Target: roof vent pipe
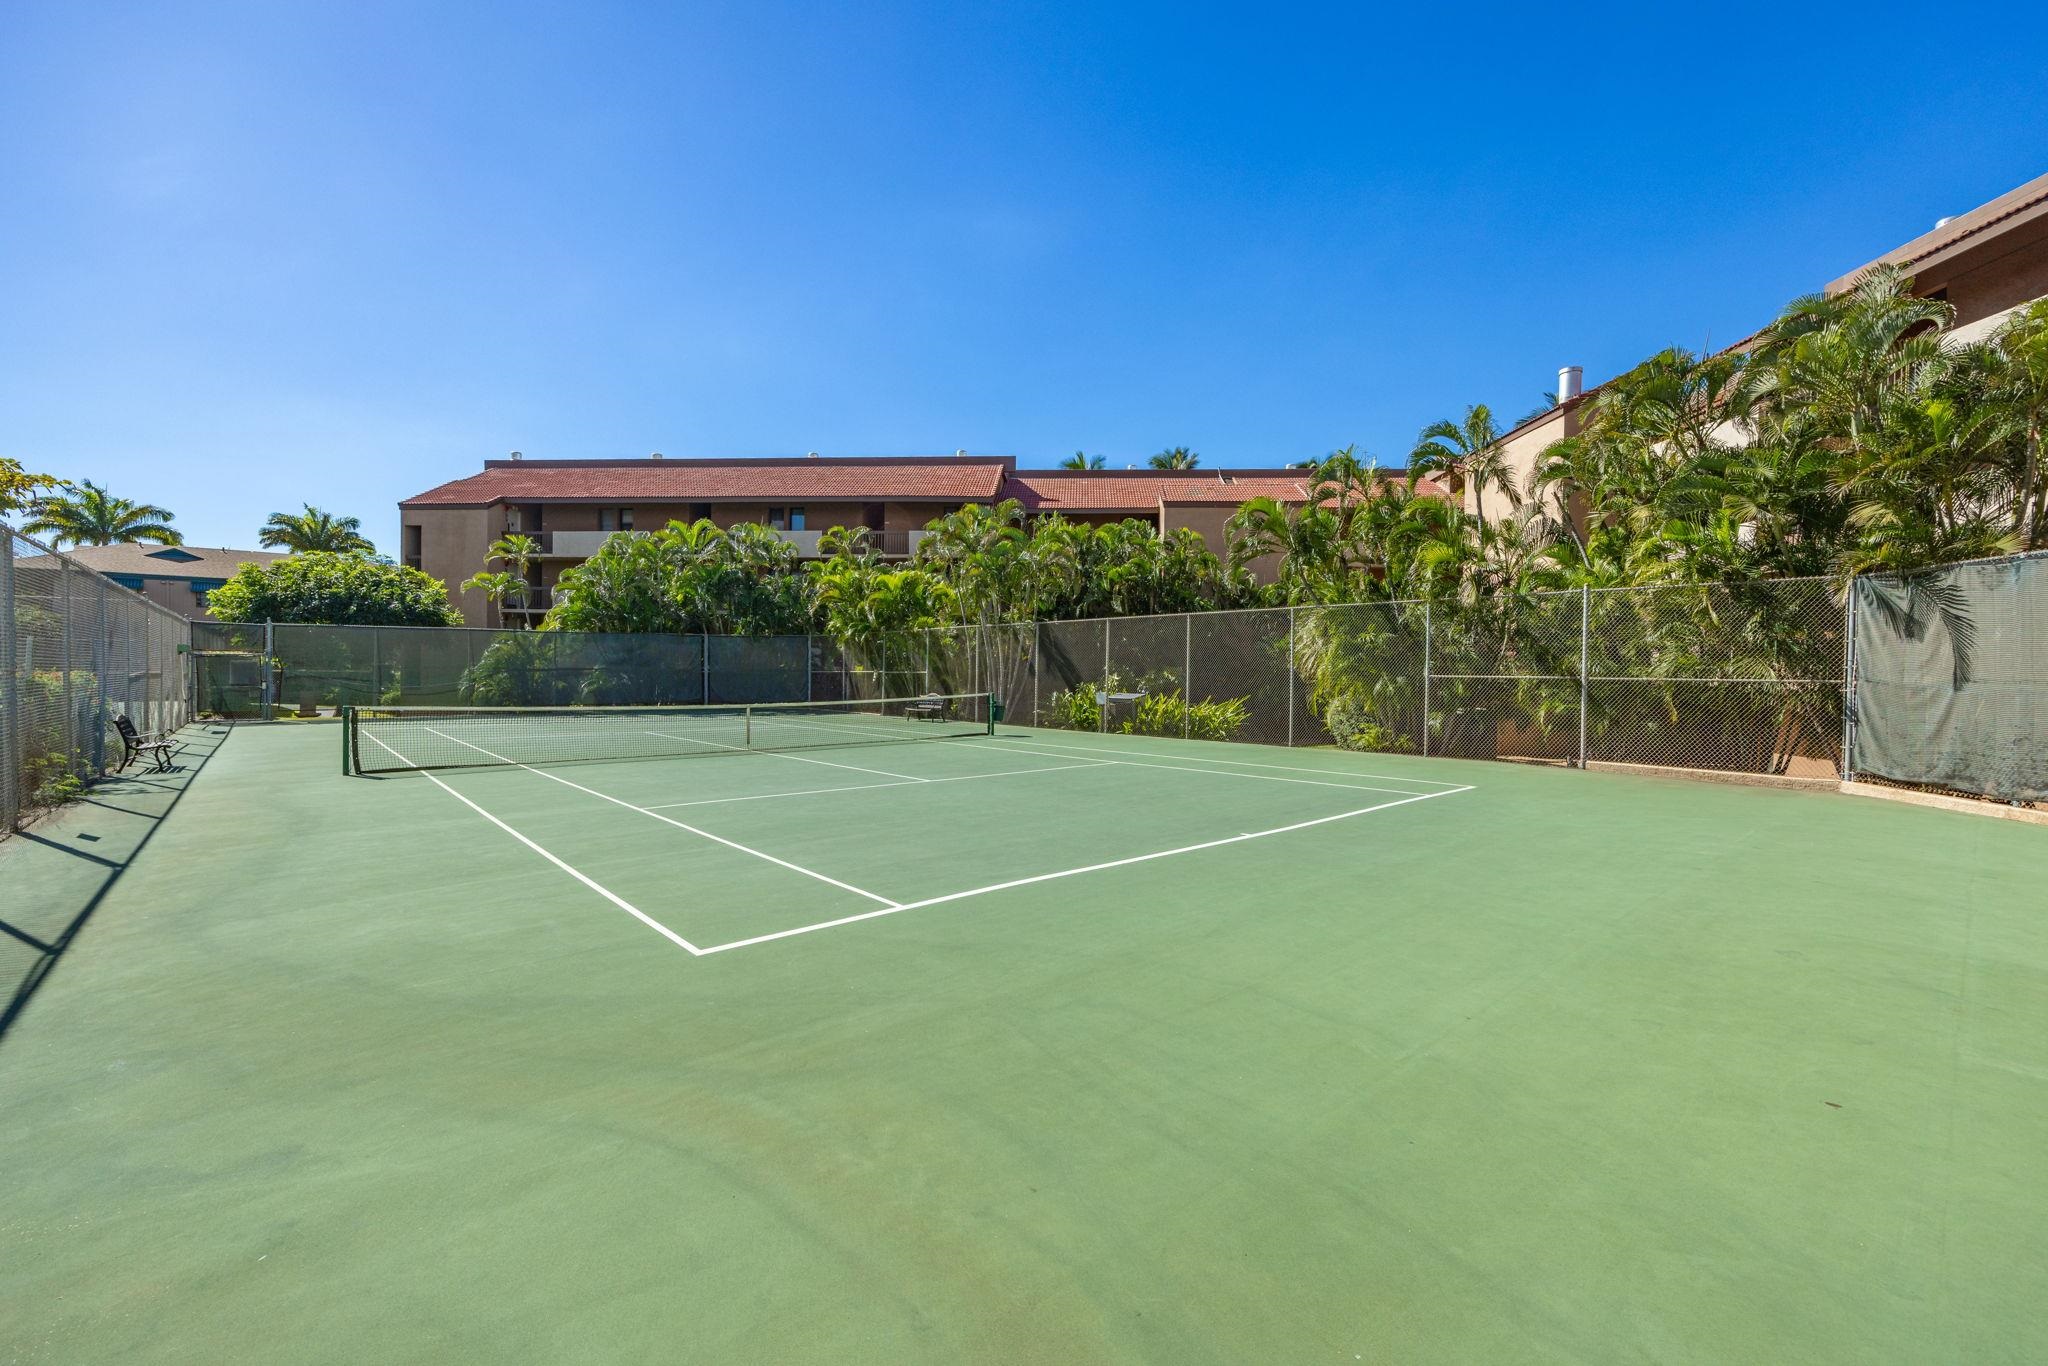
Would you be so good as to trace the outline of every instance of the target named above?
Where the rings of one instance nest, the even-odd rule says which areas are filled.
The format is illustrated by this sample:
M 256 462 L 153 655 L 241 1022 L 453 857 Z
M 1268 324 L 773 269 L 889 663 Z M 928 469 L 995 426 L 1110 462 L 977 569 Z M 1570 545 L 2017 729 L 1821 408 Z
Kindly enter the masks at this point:
M 1576 399 L 1581 396 L 1583 384 L 1583 367 L 1576 365 L 1566 365 L 1558 370 L 1557 402 L 1561 405 Z
M 523 459 L 522 451 L 514 450 L 509 453 L 509 458 L 514 461 Z
M 1949 224 L 1954 221 L 1953 216 L 1945 216 L 1940 218 L 1935 222 L 1934 227 L 1937 230 L 1945 227 Z
M 649 455 L 650 460 L 661 460 L 665 458 L 661 452 L 654 452 Z

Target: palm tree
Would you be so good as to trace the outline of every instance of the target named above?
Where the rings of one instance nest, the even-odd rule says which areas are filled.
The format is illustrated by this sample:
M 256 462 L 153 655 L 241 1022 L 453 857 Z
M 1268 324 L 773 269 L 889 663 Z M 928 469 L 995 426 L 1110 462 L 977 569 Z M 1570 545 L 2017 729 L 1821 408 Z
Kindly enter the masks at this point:
M 1489 487 L 1501 492 L 1512 509 L 1520 505 L 1521 495 L 1512 477 L 1490 409 L 1482 404 L 1469 406 L 1462 421 L 1440 420 L 1423 429 L 1409 459 L 1411 483 L 1426 475 L 1443 475 L 1454 494 L 1462 494 L 1468 485 L 1474 492 L 1474 510 L 1482 530 L 1486 523 L 1484 497 Z
M 512 532 L 493 542 L 488 550 L 486 563 L 507 565 L 505 570 L 480 572 L 461 583 L 461 591 L 482 590 L 493 604 L 502 605 L 509 599 L 522 609 L 529 600 L 533 587 L 528 578 L 530 564 L 541 552 L 541 543 L 532 536 Z M 282 544 L 283 531 L 277 532 L 278 539 L 272 539 L 272 528 L 267 526 L 264 535 L 265 545 Z M 272 525 L 282 522 L 299 522 L 307 519 L 278 514 L 271 518 Z M 308 506 L 306 514 L 330 521 L 334 520 Z M 341 519 L 341 524 L 352 529 L 357 519 Z M 294 545 L 294 551 L 327 548 Z
M 1076 451 L 1074 455 L 1059 462 L 1057 468 L 1065 470 L 1102 470 L 1105 466 L 1105 457 L 1099 454 L 1090 456 L 1081 451 Z
M 73 491 L 42 496 L 29 506 L 30 516 L 22 529 L 27 535 L 47 534 L 58 544 L 101 546 L 120 543 L 182 544 L 182 534 L 170 525 L 175 516 L 165 508 L 112 496 L 102 487 L 86 480 Z
M 1156 470 L 1188 470 L 1196 468 L 1199 462 L 1199 454 L 1184 446 L 1176 446 L 1155 454 L 1148 458 L 1149 467 Z
M 1985 400 L 1997 410 L 1997 420 L 2014 457 L 2011 479 L 2014 487 L 2012 530 L 2023 549 L 2048 548 L 2048 300 L 2039 300 L 2014 312 L 1994 335 Z
M 324 552 L 374 554 L 376 548 L 360 531 L 360 519 L 355 517 L 338 517 L 307 504 L 301 514 L 273 513 L 259 533 L 259 543 L 266 548 L 282 547 L 293 553 Z
M 1267 555 L 1279 555 L 1279 582 L 1288 603 L 1343 598 L 1333 590 L 1345 580 L 1344 547 L 1336 514 L 1326 507 L 1311 504 L 1292 509 L 1267 496 L 1248 500 L 1226 523 L 1230 564 L 1235 568 Z

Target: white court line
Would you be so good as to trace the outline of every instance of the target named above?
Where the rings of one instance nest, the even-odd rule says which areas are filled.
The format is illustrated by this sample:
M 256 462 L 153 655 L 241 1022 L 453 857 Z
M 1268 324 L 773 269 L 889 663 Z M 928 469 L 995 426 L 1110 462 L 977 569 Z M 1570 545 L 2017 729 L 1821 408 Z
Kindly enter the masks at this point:
M 702 956 L 703 950 L 551 852 L 431 773 L 420 769 L 373 734 L 363 731 L 365 735 L 404 763 L 566 873 L 694 956 Z
M 615 797 L 583 786 L 544 770 L 509 760 L 486 749 L 445 733 L 428 725 L 426 730 L 513 767 L 519 768 L 644 815 L 722 845 L 892 908 L 900 904 L 891 899 L 725 838 Z
M 1147 862 L 1296 831 L 1394 807 L 1474 790 L 1469 785 L 1438 792 L 1411 794 L 1392 801 L 1275 828 L 1228 837 L 1172 849 L 1021 878 L 872 911 L 706 947 L 700 953 L 708 955 L 885 916 L 979 896 L 1023 886 Z
M 1118 766 L 1114 761 L 1098 760 L 1081 763 L 908 781 L 870 784 L 853 784 L 837 787 L 656 804 L 643 808 L 650 811 L 696 806 L 755 801 L 911 786 L 921 783 L 935 784 L 1066 771 L 1078 769 Z
M 1106 764 L 1164 769 L 1208 776 L 1223 776 L 1255 780 L 1407 795 L 1413 789 L 1391 789 L 1363 784 L 1311 779 L 1278 777 L 1270 774 L 1240 772 L 1224 769 L 1200 769 L 1178 764 L 1151 762 L 1125 758 L 1098 761 Z M 1043 749 L 1035 749 L 1012 743 L 1004 747 L 1022 752 L 1043 754 L 1049 757 L 1059 757 L 1059 752 Z M 1069 747 L 1061 747 L 1064 753 L 1081 752 Z M 1468 786 L 1453 790 L 1471 790 Z M 1129 753 L 1133 751 L 1114 751 L 1118 753 Z
M 802 756 L 774 750 L 749 746 L 738 746 L 687 736 L 649 730 L 644 733 L 662 738 L 703 745 L 737 753 L 763 755 L 900 779 L 909 782 L 922 782 L 930 780 L 910 775 Z
M 1266 764 L 1248 760 L 1216 758 L 1177 754 L 1170 756 L 1187 762 L 1265 768 L 1280 771 L 1330 775 L 1339 771 L 1298 765 Z M 1027 737 L 1028 742 L 1075 753 L 1092 754 L 1135 754 L 1162 757 L 1159 751 L 1122 749 L 1067 745 Z M 1442 787 L 1460 786 L 1466 788 L 1473 786 L 1453 784 L 1440 780 L 1389 774 L 1366 773 L 1355 776 L 1380 780 L 1430 784 Z M 999 733 L 995 738 L 1001 740 L 1005 738 Z

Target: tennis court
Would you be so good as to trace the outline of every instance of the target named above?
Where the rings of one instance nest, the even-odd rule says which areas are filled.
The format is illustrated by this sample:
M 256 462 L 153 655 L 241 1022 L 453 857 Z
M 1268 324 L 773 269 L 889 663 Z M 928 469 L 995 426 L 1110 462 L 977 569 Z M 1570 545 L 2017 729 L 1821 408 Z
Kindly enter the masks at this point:
M 177 784 L 107 790 L 0 847 L 0 881 L 25 903 L 91 895 L 91 917 L 0 1041 L 0 1150 L 9 1154 L 0 1346 L 18 1360 L 1366 1360 L 2038 1360 L 2047 1349 L 2048 929 L 2040 892 L 2048 829 L 1836 796 L 1521 766 L 1011 728 L 959 698 L 927 714 L 743 708 L 586 714 L 363 711 L 354 725 L 190 727 Z

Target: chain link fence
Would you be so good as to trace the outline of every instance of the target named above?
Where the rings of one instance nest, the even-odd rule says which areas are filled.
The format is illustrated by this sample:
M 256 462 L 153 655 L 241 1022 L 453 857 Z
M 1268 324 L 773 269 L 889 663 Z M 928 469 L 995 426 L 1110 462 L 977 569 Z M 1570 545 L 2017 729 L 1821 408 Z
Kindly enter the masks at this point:
M 63 800 L 122 761 L 123 747 L 115 722 L 123 717 L 145 735 L 177 729 L 190 718 L 185 651 L 189 641 L 188 620 L 5 526 L 0 526 L 0 609 L 9 628 L 0 633 L 0 831 L 11 829 L 39 808 Z
M 860 646 L 821 636 L 748 637 L 627 635 L 434 628 L 192 624 L 194 707 L 223 716 L 325 715 L 346 704 L 515 705 L 747 703 L 989 692 L 1004 704 L 1007 721 L 1044 727 L 1542 763 L 1640 766 L 1823 778 L 1855 773 L 2024 801 L 2048 790 L 2034 719 L 2048 710 L 2041 641 L 2048 638 L 2048 557 L 2026 557 L 1940 570 L 1907 583 L 1859 579 L 1849 612 L 1825 579 L 1576 590 L 1449 602 L 1408 601 L 944 628 Z M 186 623 L 16 537 L 10 579 L 17 604 L 9 713 L 15 717 L 12 802 L 66 769 L 50 755 L 73 755 L 88 770 L 106 751 L 91 719 L 132 712 L 146 730 L 183 720 L 183 676 L 166 660 Z M 1858 728 L 1847 724 L 1850 616 L 1864 645 Z M 1964 759 L 1913 759 L 1913 747 Z
M 1841 773 L 1845 647 L 1844 612 L 1823 579 L 1526 594 L 1471 602 L 1389 602 L 958 628 L 931 632 L 932 682 L 947 691 L 992 692 L 1004 702 L 1009 720 L 1045 727 L 1566 764 L 1616 764 L 1819 777 Z
M 385 627 L 197 622 L 192 625 L 196 706 L 206 714 L 241 718 L 322 717 L 352 705 L 594 705 L 723 704 L 815 700 L 861 695 L 842 651 L 826 638 L 800 635 L 755 637 L 564 632 L 434 627 Z

